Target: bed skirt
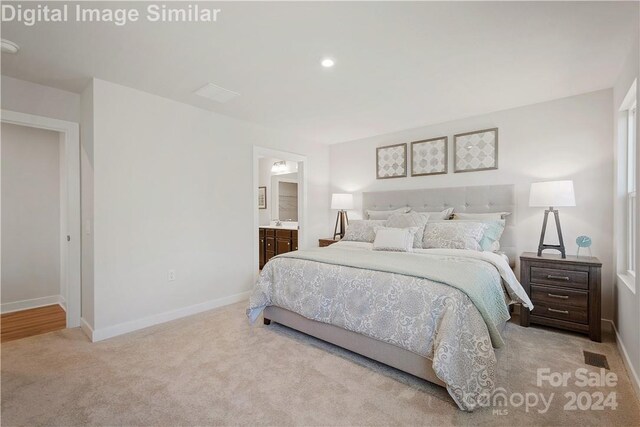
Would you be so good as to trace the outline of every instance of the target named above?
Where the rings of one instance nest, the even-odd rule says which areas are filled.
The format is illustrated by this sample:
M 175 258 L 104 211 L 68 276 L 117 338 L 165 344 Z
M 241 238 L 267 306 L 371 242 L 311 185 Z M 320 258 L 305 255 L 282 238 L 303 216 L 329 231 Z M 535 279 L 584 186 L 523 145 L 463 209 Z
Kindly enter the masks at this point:
M 445 387 L 444 383 L 437 377 L 433 369 L 431 360 L 404 349 L 333 325 L 308 319 L 294 312 L 274 306 L 269 306 L 264 309 L 264 320 L 272 321 L 299 331 L 387 365 L 426 380 L 437 385 Z

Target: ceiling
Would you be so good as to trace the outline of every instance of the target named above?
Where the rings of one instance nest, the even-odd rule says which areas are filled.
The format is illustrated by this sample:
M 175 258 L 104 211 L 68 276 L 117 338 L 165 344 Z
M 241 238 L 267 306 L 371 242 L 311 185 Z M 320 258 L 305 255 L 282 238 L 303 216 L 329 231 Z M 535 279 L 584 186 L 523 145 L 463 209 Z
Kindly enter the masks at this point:
M 205 5 L 222 9 L 217 23 L 153 23 L 142 21 L 118 27 L 110 23 L 42 23 L 29 27 L 17 22 L 2 23 L 1 35 L 21 45 L 18 55 L 2 55 L 2 74 L 79 93 L 93 76 L 220 113 L 327 143 L 337 143 L 612 87 L 638 31 L 638 2 L 401 2 L 303 2 L 213 3 Z M 197 96 L 192 92 L 209 82 L 241 94 L 223 105 Z M 332 69 L 321 68 L 319 61 L 328 55 L 337 61 Z M 145 4 L 128 2 L 142 10 Z

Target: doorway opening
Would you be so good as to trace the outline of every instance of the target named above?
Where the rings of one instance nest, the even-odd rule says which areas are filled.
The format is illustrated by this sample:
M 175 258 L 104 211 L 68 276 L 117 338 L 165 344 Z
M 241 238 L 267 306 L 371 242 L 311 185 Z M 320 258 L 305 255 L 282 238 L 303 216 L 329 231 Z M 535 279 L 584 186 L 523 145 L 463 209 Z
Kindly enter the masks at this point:
M 80 326 L 81 299 L 80 274 L 80 180 L 78 124 L 37 116 L 2 110 L 2 136 L 0 141 L 2 196 L 1 204 L 2 214 L 1 260 L 2 268 L 1 300 L 2 322 L 2 341 L 20 338 L 63 328 Z
M 281 253 L 297 250 L 305 245 L 306 185 L 305 169 L 306 165 L 306 157 L 291 153 L 259 147 L 254 147 L 253 172 L 254 180 L 254 220 L 255 238 L 254 259 L 259 271 L 268 262 L 270 258 Z

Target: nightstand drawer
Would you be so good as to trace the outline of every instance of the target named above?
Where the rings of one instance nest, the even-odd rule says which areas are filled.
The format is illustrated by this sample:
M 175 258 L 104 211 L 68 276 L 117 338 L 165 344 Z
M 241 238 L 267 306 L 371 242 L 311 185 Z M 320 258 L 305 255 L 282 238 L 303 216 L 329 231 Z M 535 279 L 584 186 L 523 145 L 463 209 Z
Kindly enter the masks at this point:
M 540 304 L 547 305 L 559 305 L 586 310 L 588 306 L 588 292 L 586 291 L 572 290 L 547 286 L 535 285 L 531 284 L 531 299 L 534 305 Z
M 588 283 L 589 273 L 584 271 L 579 271 L 531 266 L 531 283 L 554 285 L 573 288 L 584 289 L 588 289 Z
M 534 309 L 530 314 L 545 317 L 586 324 L 588 323 L 588 313 L 586 308 L 578 308 L 566 306 L 562 304 L 534 303 Z

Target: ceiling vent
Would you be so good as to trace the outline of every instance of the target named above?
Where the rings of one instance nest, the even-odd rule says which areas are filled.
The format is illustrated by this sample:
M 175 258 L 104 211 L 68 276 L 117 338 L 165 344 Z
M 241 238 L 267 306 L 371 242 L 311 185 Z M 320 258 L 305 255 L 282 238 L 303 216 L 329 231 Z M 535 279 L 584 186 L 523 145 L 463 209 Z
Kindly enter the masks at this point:
M 215 85 L 211 83 L 209 83 L 194 92 L 197 95 L 202 97 L 207 98 L 220 103 L 224 103 L 241 95 L 240 94 L 226 89 Z

